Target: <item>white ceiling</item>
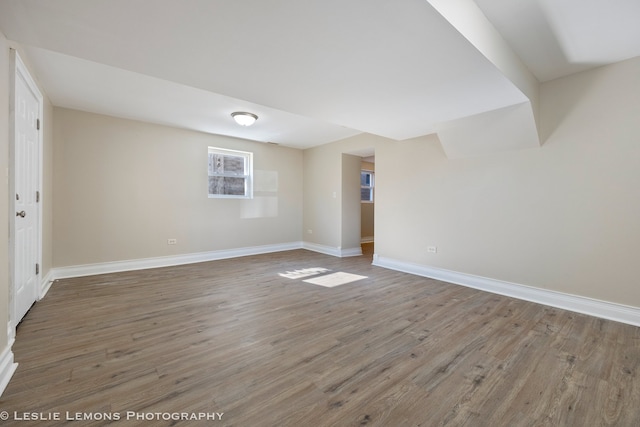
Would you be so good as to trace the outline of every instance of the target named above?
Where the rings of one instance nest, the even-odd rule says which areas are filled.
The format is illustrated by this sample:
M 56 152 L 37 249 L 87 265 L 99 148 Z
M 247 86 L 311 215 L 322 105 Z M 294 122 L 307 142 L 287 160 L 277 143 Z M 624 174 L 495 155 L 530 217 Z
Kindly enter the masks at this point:
M 543 82 L 595 67 L 620 61 L 640 55 L 640 0 L 475 0 L 479 7 L 539 80 Z
M 0 28 L 6 37 L 23 45 L 26 59 L 54 105 L 214 133 L 305 148 L 366 132 L 399 140 L 433 133 L 443 123 L 522 104 L 529 99 L 426 0 L 334 0 L 312 1 L 286 0 L 55 0 L 0 0 Z M 635 23 L 640 15 L 639 0 L 476 0 L 477 4 L 540 82 L 589 67 L 640 55 L 640 34 Z M 260 118 L 252 128 L 242 128 L 233 123 L 229 113 L 239 110 L 256 113 Z

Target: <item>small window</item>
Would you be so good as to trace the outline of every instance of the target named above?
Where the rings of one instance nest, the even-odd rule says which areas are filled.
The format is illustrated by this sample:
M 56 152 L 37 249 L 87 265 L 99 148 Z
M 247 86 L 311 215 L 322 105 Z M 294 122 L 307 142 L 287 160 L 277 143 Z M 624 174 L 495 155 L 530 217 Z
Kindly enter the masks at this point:
M 372 203 L 374 200 L 374 172 L 370 171 L 362 170 L 361 173 L 361 202 L 367 202 Z
M 252 153 L 232 150 L 209 147 L 208 152 L 208 198 L 252 198 L 252 181 L 253 177 L 252 168 Z

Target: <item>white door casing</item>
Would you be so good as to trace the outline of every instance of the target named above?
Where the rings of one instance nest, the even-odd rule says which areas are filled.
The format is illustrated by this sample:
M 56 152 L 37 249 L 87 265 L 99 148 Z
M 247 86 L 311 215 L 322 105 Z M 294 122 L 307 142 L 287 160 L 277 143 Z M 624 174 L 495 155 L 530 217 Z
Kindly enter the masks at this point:
M 13 197 L 13 210 L 10 214 L 11 221 L 10 246 L 10 266 L 12 291 L 11 300 L 11 325 L 14 332 L 17 325 L 39 296 L 41 255 L 41 210 L 40 205 L 42 139 L 41 134 L 42 96 L 17 53 L 12 51 L 15 62 L 13 85 L 12 120 L 13 133 L 10 180 Z

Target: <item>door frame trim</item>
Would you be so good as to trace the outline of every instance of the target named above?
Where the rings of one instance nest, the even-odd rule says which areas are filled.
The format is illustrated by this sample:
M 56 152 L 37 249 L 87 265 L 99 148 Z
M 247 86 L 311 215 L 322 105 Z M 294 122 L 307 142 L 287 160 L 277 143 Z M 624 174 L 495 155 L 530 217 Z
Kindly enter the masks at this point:
M 40 270 L 37 276 L 37 289 L 34 289 L 34 300 L 39 300 L 41 295 L 40 288 L 40 279 L 43 274 L 42 270 L 43 210 L 43 196 L 42 192 L 43 184 L 43 144 L 44 122 L 43 118 L 44 108 L 43 95 L 15 48 L 10 48 L 10 96 L 9 119 L 9 192 L 10 196 L 9 229 L 9 319 L 7 327 L 9 342 L 12 342 L 15 338 L 17 324 L 15 303 L 16 284 L 14 279 L 15 275 L 15 218 L 12 214 L 15 210 L 15 172 L 16 168 L 15 155 L 15 142 L 16 131 L 15 126 L 16 80 L 19 75 L 23 78 L 29 88 L 37 98 L 38 104 L 38 115 L 40 122 L 40 128 L 38 134 L 38 191 L 40 191 L 40 200 L 37 207 L 38 215 L 37 227 L 38 231 L 36 252 Z

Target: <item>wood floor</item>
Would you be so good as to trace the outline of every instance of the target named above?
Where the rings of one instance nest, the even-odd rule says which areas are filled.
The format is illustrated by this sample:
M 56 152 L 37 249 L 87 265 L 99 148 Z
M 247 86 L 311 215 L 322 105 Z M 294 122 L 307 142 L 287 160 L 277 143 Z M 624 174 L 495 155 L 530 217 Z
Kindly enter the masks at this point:
M 19 367 L 0 401 L 0 408 L 11 415 L 3 425 L 104 425 L 106 421 L 68 421 L 88 417 L 117 417 L 116 425 L 325 426 L 640 426 L 640 328 L 578 314 L 371 266 L 371 257 L 335 258 L 303 250 L 165 268 L 56 281 L 46 298 L 34 306 L 20 326 L 13 349 Z M 282 277 L 278 273 L 316 267 L 362 275 L 368 278 L 331 288 Z M 217 421 L 162 420 L 184 414 L 191 417 L 224 413 Z M 13 420 L 26 412 L 62 419 L 46 421 Z

